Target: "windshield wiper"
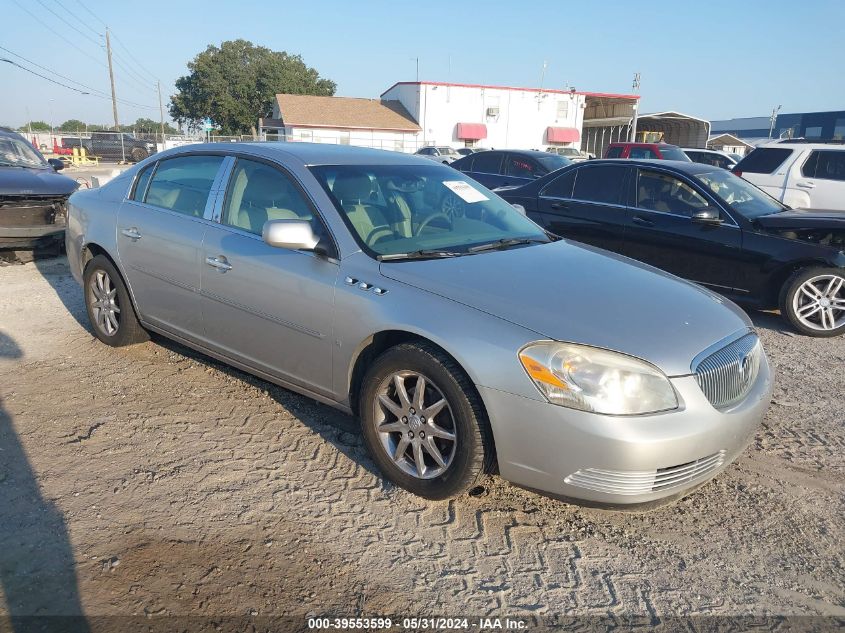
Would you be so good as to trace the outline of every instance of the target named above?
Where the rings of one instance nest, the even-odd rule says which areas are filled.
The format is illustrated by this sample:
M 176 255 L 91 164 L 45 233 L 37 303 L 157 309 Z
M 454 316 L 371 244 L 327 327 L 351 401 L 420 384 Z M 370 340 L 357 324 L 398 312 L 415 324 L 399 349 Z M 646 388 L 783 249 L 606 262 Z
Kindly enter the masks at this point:
M 467 252 L 474 253 L 492 250 L 503 250 L 513 246 L 537 243 L 549 243 L 549 240 L 538 238 L 504 238 L 491 243 L 483 244 L 469 248 Z
M 386 254 L 377 256 L 378 261 L 404 260 L 411 259 L 429 259 L 458 257 L 464 254 L 462 252 L 428 249 L 423 249 L 406 253 Z

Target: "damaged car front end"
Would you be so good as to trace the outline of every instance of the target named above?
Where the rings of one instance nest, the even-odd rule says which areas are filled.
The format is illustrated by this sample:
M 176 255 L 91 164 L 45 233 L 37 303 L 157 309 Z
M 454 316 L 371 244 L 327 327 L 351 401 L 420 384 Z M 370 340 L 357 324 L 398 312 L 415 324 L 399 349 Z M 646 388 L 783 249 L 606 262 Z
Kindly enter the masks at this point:
M 20 134 L 0 128 L 0 249 L 14 249 L 19 250 L 46 247 L 63 241 L 67 213 L 66 206 L 68 198 L 80 185 L 72 179 L 56 173 L 63 166 L 60 161 L 48 161 L 29 143 Z

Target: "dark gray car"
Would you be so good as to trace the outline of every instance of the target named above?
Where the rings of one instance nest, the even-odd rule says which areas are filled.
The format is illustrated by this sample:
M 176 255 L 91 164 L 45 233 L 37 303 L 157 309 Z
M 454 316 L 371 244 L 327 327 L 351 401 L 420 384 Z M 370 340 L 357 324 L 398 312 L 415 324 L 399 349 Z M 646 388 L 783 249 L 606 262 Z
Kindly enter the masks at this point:
M 445 498 L 467 491 L 483 473 L 497 470 L 505 479 L 552 494 L 614 505 L 652 502 L 677 496 L 715 475 L 742 451 L 769 405 L 773 374 L 747 316 L 733 304 L 700 287 L 604 251 L 551 237 L 489 190 L 449 167 L 398 153 L 329 145 L 269 143 L 195 145 L 161 153 L 132 168 L 100 189 L 78 193 L 71 198 L 67 248 L 70 267 L 81 284 L 94 333 L 114 347 L 144 340 L 147 331 L 159 332 L 225 362 L 360 417 L 362 436 L 375 462 L 392 482 L 427 498 Z M 455 195 L 463 204 L 444 214 L 441 199 Z

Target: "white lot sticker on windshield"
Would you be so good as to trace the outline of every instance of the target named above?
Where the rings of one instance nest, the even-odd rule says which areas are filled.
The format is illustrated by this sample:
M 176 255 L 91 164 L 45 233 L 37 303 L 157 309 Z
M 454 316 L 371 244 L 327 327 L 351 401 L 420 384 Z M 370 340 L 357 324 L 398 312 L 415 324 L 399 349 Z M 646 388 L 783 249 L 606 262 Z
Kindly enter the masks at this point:
M 444 185 L 466 202 L 471 203 L 489 200 L 489 198 L 466 182 L 464 181 L 443 181 Z

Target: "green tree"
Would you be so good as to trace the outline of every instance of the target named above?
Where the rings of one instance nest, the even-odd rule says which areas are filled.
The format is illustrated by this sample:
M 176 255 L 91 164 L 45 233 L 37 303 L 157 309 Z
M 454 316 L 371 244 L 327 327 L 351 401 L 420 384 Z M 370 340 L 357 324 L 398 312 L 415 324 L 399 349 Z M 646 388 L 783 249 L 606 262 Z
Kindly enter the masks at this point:
M 71 119 L 62 123 L 57 129 L 61 130 L 65 132 L 75 132 L 78 130 L 82 132 L 86 131 L 86 124 L 79 120 L 75 119 Z
M 129 126 L 122 126 L 129 128 L 128 132 L 133 130 L 139 133 L 161 133 L 161 125 L 160 121 L 155 121 L 151 119 L 142 117 L 137 119 L 135 123 Z M 168 123 L 164 123 L 164 130 L 165 134 L 178 134 L 180 131 Z
M 275 95 L 279 93 L 308 94 L 329 96 L 334 94 L 337 85 L 332 81 L 321 77 L 316 70 L 305 65 L 300 56 L 276 51 L 240 39 L 233 41 L 225 41 L 218 47 L 211 45 L 188 63 L 189 74 L 176 80 L 177 94 L 172 96 L 169 110 L 172 118 L 179 123 L 196 129 L 205 117 L 209 117 L 219 126 L 222 134 L 243 134 L 254 130 L 258 118 L 271 114 Z
M 30 129 L 36 132 L 50 132 L 51 128 L 50 124 L 43 121 L 32 121 L 28 124 L 24 124 L 21 128 L 22 130 L 26 130 Z

